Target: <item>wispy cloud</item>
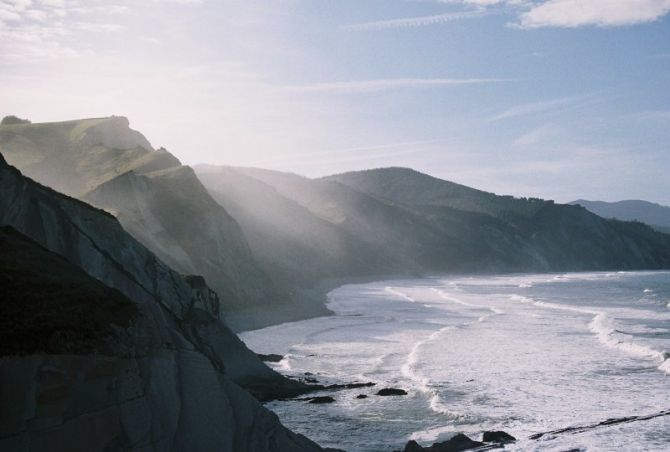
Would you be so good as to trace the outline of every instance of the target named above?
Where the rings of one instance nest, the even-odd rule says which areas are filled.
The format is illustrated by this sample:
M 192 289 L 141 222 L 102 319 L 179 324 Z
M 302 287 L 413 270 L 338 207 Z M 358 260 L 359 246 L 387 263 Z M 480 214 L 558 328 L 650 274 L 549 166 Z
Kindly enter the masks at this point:
M 516 138 L 513 142 L 514 145 L 519 146 L 532 146 L 548 140 L 548 139 L 556 136 L 559 132 L 558 127 L 551 125 L 544 125 L 531 130 Z
M 129 11 L 126 6 L 113 4 L 103 5 L 84 5 L 80 2 L 61 0 L 0 0 L 0 62 L 5 64 L 26 63 L 75 57 L 81 53 L 72 45 L 73 37 L 78 33 L 106 33 L 119 31 L 125 28 L 117 23 L 91 21 L 91 15 L 97 15 L 103 17 L 120 14 Z
M 96 1 L 70 0 L 0 0 L 0 64 L 6 65 L 18 63 L 36 63 L 76 57 L 93 53 L 90 39 L 82 39 L 80 35 L 91 33 L 102 34 L 118 32 L 127 29 L 123 22 L 133 10 L 139 10 L 151 3 L 154 8 L 159 8 L 161 3 L 170 3 L 182 5 L 200 5 L 206 0 L 153 0 L 149 2 L 130 2 L 126 0 Z
M 487 13 L 484 9 L 479 8 L 472 11 L 456 12 L 433 15 L 403 18 L 366 22 L 348 25 L 342 27 L 343 29 L 354 30 L 380 30 L 394 28 L 412 28 L 445 23 L 458 20 L 477 18 Z
M 311 93 L 357 93 L 381 91 L 395 89 L 418 88 L 429 88 L 450 86 L 471 85 L 504 82 L 511 81 L 510 79 L 488 78 L 470 78 L 462 79 L 440 78 L 393 78 L 391 79 L 382 79 L 336 82 L 317 83 L 301 85 L 294 85 L 285 87 L 288 91 Z
M 542 101 L 519 104 L 511 107 L 490 118 L 491 121 L 498 121 L 535 114 L 539 114 L 582 107 L 600 101 L 593 95 L 586 95 L 582 96 L 576 96 L 559 98 Z

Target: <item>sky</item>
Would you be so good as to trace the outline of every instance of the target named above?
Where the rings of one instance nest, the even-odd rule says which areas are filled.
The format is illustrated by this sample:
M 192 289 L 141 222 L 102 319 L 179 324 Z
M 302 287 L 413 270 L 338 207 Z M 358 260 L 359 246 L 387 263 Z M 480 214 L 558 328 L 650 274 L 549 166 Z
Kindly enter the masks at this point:
M 579 198 L 607 200 L 640 199 L 670 204 L 670 0 L 46 0 L 0 0 L 0 116 L 12 114 L 38 122 L 122 114 L 157 147 L 164 146 L 186 164 L 204 163 L 265 167 L 314 177 L 346 171 L 389 166 L 407 166 L 432 175 L 496 193 L 538 197 L 564 202 Z

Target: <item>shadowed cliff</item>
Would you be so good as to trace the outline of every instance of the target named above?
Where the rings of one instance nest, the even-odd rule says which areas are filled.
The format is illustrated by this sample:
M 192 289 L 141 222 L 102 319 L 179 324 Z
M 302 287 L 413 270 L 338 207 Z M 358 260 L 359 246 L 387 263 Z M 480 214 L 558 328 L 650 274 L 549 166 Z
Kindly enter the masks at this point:
M 316 444 L 283 428 L 276 417 L 239 386 L 246 386 L 259 393 L 304 390 L 300 384 L 286 380 L 267 367 L 219 319 L 219 299 L 200 276 L 185 278 L 172 270 L 126 232 L 112 215 L 29 180 L 0 157 L 0 226 L 0 241 L 3 245 L 3 284 L 2 310 L 13 327 L 4 329 L 2 357 L 0 361 L 0 387 L 13 390 L 0 392 L 0 450 L 143 450 L 306 451 L 321 450 Z M 28 335 L 34 335 L 32 341 L 21 340 Z

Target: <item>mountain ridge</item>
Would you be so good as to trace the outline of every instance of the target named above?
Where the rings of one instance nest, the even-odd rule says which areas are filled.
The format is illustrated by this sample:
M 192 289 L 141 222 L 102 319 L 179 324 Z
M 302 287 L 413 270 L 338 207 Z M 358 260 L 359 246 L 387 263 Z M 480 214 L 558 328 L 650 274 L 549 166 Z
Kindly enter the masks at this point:
M 379 275 L 417 275 L 440 272 L 495 272 L 580 270 L 624 268 L 660 268 L 670 266 L 670 242 L 642 226 L 604 220 L 580 207 L 557 204 L 551 201 L 497 195 L 446 181 L 409 169 L 397 167 L 353 172 L 313 179 L 298 175 L 263 169 L 207 166 L 195 166 L 196 172 L 216 201 L 225 206 L 253 239 L 252 246 L 254 253 L 267 268 L 281 268 L 284 274 L 298 274 L 303 278 L 292 282 L 309 285 L 329 276 L 342 278 Z M 280 243 L 294 243 L 300 248 L 305 265 L 296 265 L 288 250 L 282 251 Z M 335 237 L 350 237 L 349 245 L 327 243 Z M 350 272 L 355 258 L 364 263 L 355 272 Z M 294 231 L 301 231 L 305 239 L 291 238 Z
M 649 225 L 661 232 L 670 233 L 670 207 L 648 201 L 640 200 L 623 200 L 614 202 L 596 201 L 591 201 L 580 199 L 569 203 L 573 205 L 581 205 L 601 217 L 618 219 L 624 221 L 638 221 Z

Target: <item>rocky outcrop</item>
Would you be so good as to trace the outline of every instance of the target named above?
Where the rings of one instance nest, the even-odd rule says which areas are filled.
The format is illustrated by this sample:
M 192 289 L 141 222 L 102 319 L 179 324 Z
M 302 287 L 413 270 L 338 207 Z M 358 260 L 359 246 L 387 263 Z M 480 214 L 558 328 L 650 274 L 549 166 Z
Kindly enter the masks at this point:
M 420 446 L 416 441 L 409 441 L 402 452 L 458 452 L 475 449 L 486 445 L 484 443 L 472 440 L 467 436 L 461 433 L 459 433 L 447 441 L 434 443 L 432 446 L 424 447 Z
M 334 397 L 328 396 L 317 396 L 319 397 L 314 397 L 310 399 L 309 398 L 309 403 L 312 404 L 327 404 L 334 403 L 335 401 Z
M 515 442 L 516 438 L 509 434 L 503 431 L 486 431 L 483 433 L 482 440 L 483 442 L 487 443 L 506 444 Z
M 408 394 L 406 390 L 395 388 L 383 388 L 376 393 L 376 395 L 381 396 L 403 396 Z
M 263 364 L 226 326 L 218 317 L 218 299 L 200 278 L 183 278 L 126 233 L 112 215 L 40 185 L 26 178 L 0 158 L 0 225 L 8 225 L 33 241 L 35 246 L 67 262 L 58 269 L 67 273 L 69 266 L 85 270 L 86 274 L 119 295 L 119 300 L 131 300 L 138 312 L 119 320 L 112 329 L 119 333 L 96 339 L 89 346 L 106 352 L 91 353 L 86 347 L 62 347 L 68 340 L 55 341 L 56 349 L 36 349 L 23 356 L 10 355 L 0 358 L 0 388 L 12 388 L 0 391 L 0 450 L 33 450 L 74 451 L 78 450 L 299 451 L 321 450 L 313 442 L 284 428 L 274 414 L 264 408 L 238 385 L 253 385 L 255 390 L 274 386 L 294 388 L 298 383 L 288 382 Z M 49 300 L 47 291 L 36 298 Z

